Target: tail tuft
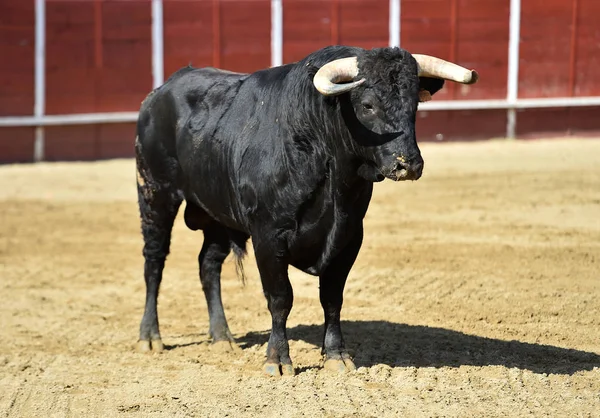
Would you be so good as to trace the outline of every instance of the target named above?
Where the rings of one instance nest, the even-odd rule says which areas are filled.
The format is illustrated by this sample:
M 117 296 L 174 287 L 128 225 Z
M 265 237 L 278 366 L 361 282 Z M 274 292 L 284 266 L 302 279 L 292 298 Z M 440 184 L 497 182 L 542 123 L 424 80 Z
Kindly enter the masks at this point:
M 246 283 L 246 277 L 244 272 L 243 259 L 247 253 L 246 246 L 246 242 L 244 241 L 240 242 L 235 240 L 230 240 L 231 248 L 234 254 L 236 261 L 236 271 L 237 275 L 241 280 L 244 287 Z

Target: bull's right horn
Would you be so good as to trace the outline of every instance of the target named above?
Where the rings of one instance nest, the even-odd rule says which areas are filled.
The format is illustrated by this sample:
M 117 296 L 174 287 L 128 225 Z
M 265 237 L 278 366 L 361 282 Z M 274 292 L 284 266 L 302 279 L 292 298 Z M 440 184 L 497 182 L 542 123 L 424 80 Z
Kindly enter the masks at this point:
M 426 55 L 416 54 L 412 54 L 418 64 L 419 70 L 418 76 L 439 78 L 465 84 L 473 84 L 477 81 L 479 77 L 476 71 L 467 69 L 456 64 L 446 61 L 442 59 Z
M 322 94 L 326 96 L 333 96 L 341 94 L 351 90 L 365 81 L 364 78 L 355 82 L 351 82 L 358 74 L 358 66 L 356 57 L 352 57 L 334 60 L 321 67 L 315 75 L 313 81 L 315 88 Z M 342 84 L 336 84 L 341 82 L 347 82 Z

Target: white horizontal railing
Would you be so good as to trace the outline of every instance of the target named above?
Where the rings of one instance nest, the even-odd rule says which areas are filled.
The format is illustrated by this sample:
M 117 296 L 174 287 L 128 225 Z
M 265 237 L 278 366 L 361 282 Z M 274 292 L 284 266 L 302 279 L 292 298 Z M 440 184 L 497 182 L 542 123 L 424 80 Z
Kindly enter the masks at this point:
M 510 138 L 515 137 L 516 125 L 516 109 L 600 106 L 600 97 L 569 97 L 520 99 L 518 95 L 521 0 L 510 0 L 510 14 L 508 60 L 507 96 L 503 99 L 485 100 L 473 100 L 433 101 L 419 105 L 419 111 L 470 110 L 506 110 L 507 116 L 506 136 Z M 45 0 L 35 0 L 35 103 L 33 116 L 14 116 L 0 117 L 0 127 L 35 127 L 34 161 L 44 160 L 44 126 L 120 123 L 128 123 L 137 122 L 138 111 L 121 112 L 50 115 L 45 114 L 45 81 L 44 77 L 45 59 L 45 13 Z M 160 85 L 164 79 L 163 54 L 163 0 L 152 0 L 152 69 L 154 86 Z M 283 43 L 282 35 L 283 15 L 282 0 L 271 0 L 272 65 L 281 64 Z M 393 46 L 400 45 L 400 16 L 401 0 L 389 0 L 390 17 L 389 26 L 389 44 Z
M 494 100 L 474 100 L 435 101 L 419 104 L 419 111 L 468 110 L 497 110 L 543 108 L 570 107 L 600 106 L 600 97 L 590 97 L 535 98 L 529 99 L 517 99 L 514 103 L 504 99 Z M 55 115 L 31 116 L 0 117 L 0 127 L 32 127 L 47 126 L 91 124 L 136 122 L 139 113 L 135 111 L 128 112 L 94 113 Z
M 545 98 L 518 99 L 513 101 L 505 99 L 491 100 L 476 100 L 432 101 L 425 103 L 419 104 L 419 110 L 427 111 L 440 110 L 484 110 L 495 109 L 502 110 L 517 109 L 540 108 L 573 107 L 600 106 L 600 97 L 594 96 L 589 97 L 567 97 Z
M 114 112 L 110 113 L 96 113 L 74 114 L 57 115 L 29 116 L 0 117 L 0 127 L 14 127 L 45 126 L 93 124 L 110 123 L 118 123 L 133 122 L 137 121 L 138 116 L 138 112 Z

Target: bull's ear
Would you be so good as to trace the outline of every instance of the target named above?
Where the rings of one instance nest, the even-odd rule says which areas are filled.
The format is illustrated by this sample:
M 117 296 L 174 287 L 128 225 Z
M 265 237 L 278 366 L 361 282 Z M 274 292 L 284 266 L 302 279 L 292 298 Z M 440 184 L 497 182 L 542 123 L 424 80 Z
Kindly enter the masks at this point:
M 444 85 L 445 80 L 436 78 L 424 77 L 419 77 L 420 84 L 419 97 L 419 101 L 422 102 L 428 101 L 432 99 L 432 96 L 440 90 L 441 90 Z

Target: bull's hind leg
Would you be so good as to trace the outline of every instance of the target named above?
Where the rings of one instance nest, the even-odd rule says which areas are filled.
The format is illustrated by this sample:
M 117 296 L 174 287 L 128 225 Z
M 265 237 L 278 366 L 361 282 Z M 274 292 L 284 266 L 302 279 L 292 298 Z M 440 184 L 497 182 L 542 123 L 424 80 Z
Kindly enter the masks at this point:
M 227 323 L 222 302 L 221 293 L 221 276 L 222 264 L 230 252 L 231 247 L 230 242 L 226 228 L 213 221 L 210 225 L 204 228 L 204 242 L 198 258 L 201 284 L 206 298 L 208 309 L 210 326 L 209 331 L 214 343 L 227 343 L 222 345 L 227 348 L 236 348 L 234 340 Z
M 157 301 L 165 260 L 169 252 L 172 226 L 182 200 L 174 181 L 165 180 L 154 176 L 145 162 L 138 148 L 137 169 L 138 202 L 140 210 L 142 235 L 144 240 L 143 254 L 145 259 L 144 272 L 144 277 L 146 285 L 146 297 L 144 314 L 141 321 L 138 347 L 139 351 L 153 351 L 158 352 L 163 350 L 163 345 L 160 334 L 157 312 Z

